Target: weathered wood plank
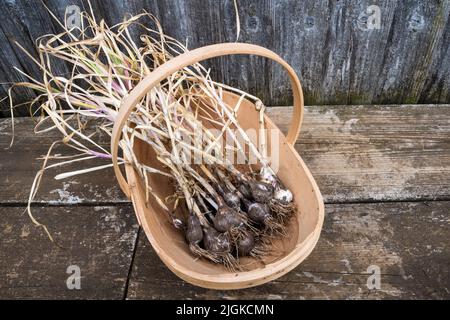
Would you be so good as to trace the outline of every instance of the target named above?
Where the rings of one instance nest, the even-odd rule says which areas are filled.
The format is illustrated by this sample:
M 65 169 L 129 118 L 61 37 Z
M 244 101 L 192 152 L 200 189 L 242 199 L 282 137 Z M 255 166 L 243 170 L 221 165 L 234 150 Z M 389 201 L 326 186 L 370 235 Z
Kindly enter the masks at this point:
M 450 121 L 448 116 L 450 109 L 448 105 L 409 105 L 405 106 L 347 106 L 335 107 L 323 106 L 307 108 L 304 122 L 296 148 L 312 172 L 324 196 L 326 202 L 407 200 L 434 199 L 450 199 Z M 290 120 L 290 113 L 284 108 L 271 108 L 270 114 L 284 132 Z
M 240 41 L 258 44 L 273 50 L 286 59 L 298 73 L 303 83 L 307 104 L 444 103 L 450 103 L 450 93 L 448 80 L 450 76 L 450 1 L 440 0 L 423 2 L 382 0 L 377 2 L 380 12 L 380 28 L 366 29 L 367 20 L 374 12 L 366 12 L 373 2 L 368 0 L 350 1 L 295 1 L 246 0 L 238 2 L 241 25 Z M 166 32 L 193 48 L 214 43 L 236 40 L 236 22 L 233 1 L 197 0 L 169 0 L 165 1 L 135 0 L 120 1 L 112 0 L 91 0 L 97 19 L 105 18 L 109 24 L 120 22 L 126 13 L 138 14 L 144 9 L 155 14 L 160 20 Z M 57 25 L 39 1 L 17 0 L 3 3 L 0 24 L 0 83 L 0 96 L 4 96 L 10 83 L 23 79 L 11 67 L 16 66 L 35 77 L 39 78 L 39 71 L 13 43 L 16 39 L 33 53 L 34 42 L 38 36 L 59 31 Z M 280 67 L 257 58 L 240 56 L 218 59 L 206 64 L 213 67 L 213 74 L 216 79 L 239 87 L 257 95 L 268 105 L 289 105 L 291 101 L 288 80 Z M 87 0 L 45 0 L 48 6 L 61 20 L 68 5 L 77 5 L 83 10 L 88 10 Z M 10 116 L 5 101 L 0 108 L 1 116 Z M 66 69 L 64 65 L 54 65 L 55 71 L 64 73 Z M 16 92 L 17 101 L 24 101 L 26 97 L 23 92 Z M 19 108 L 18 114 L 28 115 L 26 108 Z
M 340 202 L 417 200 L 450 199 L 450 109 L 448 105 L 437 106 L 427 105 L 408 105 L 404 106 L 321 106 L 307 107 L 301 135 L 296 147 L 315 177 L 324 196 L 326 202 Z M 41 164 L 36 158 L 45 154 L 50 143 L 59 138 L 58 133 L 48 133 L 37 136 L 33 133 L 31 119 L 21 118 L 16 121 L 16 140 L 13 147 L 0 153 L 0 167 L 2 174 L 0 181 L 0 198 L 2 203 L 24 203 L 28 198 L 29 189 L 33 179 Z M 127 201 L 117 185 L 112 170 L 106 170 L 78 176 L 62 181 L 57 181 L 52 178 L 63 169 L 48 171 L 36 198 L 36 202 L 49 202 L 53 204 L 98 203 L 113 203 Z M 286 131 L 290 118 L 291 108 L 270 108 L 269 113 L 282 130 Z M 0 120 L 0 148 L 7 148 L 10 142 L 10 119 Z M 87 167 L 93 163 L 78 163 L 63 170 L 75 170 Z M 108 145 L 107 136 L 102 143 Z M 67 152 L 60 148 L 58 153 Z
M 0 202 L 5 203 L 22 204 L 27 201 L 32 183 L 36 174 L 41 168 L 43 162 L 39 158 L 45 156 L 52 142 L 62 138 L 57 131 L 36 135 L 33 130 L 34 124 L 30 118 L 17 118 L 16 123 L 16 132 L 14 145 L 10 149 L 11 131 L 9 118 L 0 120 L 0 159 L 0 169 L 2 174 L 0 181 Z M 97 160 L 89 160 L 64 167 L 60 167 L 48 170 L 45 174 L 38 193 L 35 199 L 35 203 L 43 203 L 55 205 L 89 203 L 103 204 L 123 202 L 128 202 L 119 187 L 112 169 L 106 169 L 72 177 L 65 180 L 54 180 L 55 176 L 60 173 L 105 164 L 105 161 Z M 56 147 L 53 154 L 74 154 L 73 150 L 63 145 Z M 103 137 L 103 145 L 108 146 L 107 138 Z
M 321 237 L 316 248 L 303 264 L 280 279 L 258 287 L 235 291 L 217 291 L 198 288 L 188 284 L 176 277 L 160 262 L 143 233 L 140 236 L 132 270 L 128 292 L 128 299 L 286 299 L 450 299 L 450 250 L 448 246 L 450 235 L 449 202 L 413 203 L 343 204 L 326 206 L 326 218 Z M 380 289 L 368 289 L 367 282 L 372 273 L 368 271 L 369 266 L 378 266 L 380 270 Z
M 55 244 L 51 242 L 40 228 L 35 226 L 24 211 L 25 207 L 0 207 L 0 228 L 1 232 L 0 251 L 0 299 L 18 299 L 22 298 L 49 299 L 123 299 L 130 265 L 138 231 L 138 227 L 130 205 L 111 207 L 39 207 L 33 208 L 34 215 L 43 223 L 47 225 L 55 240 Z M 66 283 L 74 271 L 66 272 L 71 264 L 80 267 L 81 277 L 80 289 L 69 290 Z

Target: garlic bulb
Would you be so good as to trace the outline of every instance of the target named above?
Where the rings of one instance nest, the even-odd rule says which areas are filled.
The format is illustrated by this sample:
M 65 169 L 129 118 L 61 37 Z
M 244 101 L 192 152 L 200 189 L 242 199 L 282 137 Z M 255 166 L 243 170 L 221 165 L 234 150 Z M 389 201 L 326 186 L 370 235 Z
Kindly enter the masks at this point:
M 274 193 L 274 198 L 277 200 L 282 201 L 286 203 L 292 202 L 293 201 L 293 197 L 292 192 L 287 189 L 277 188 Z
M 262 167 L 260 173 L 260 177 L 262 181 L 270 184 L 273 186 L 277 183 L 277 179 L 276 178 L 269 167 Z

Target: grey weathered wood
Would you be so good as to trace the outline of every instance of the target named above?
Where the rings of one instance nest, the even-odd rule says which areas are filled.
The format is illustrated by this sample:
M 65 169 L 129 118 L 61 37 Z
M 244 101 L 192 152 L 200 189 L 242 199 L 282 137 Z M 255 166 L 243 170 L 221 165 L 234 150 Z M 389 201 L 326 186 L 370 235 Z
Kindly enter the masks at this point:
M 58 132 L 50 132 L 37 135 L 33 131 L 34 125 L 32 118 L 19 118 L 15 120 L 16 126 L 15 143 L 9 148 L 11 137 L 10 119 L 0 119 L 0 168 L 1 172 L 0 187 L 0 203 L 21 204 L 26 203 L 35 176 L 42 166 L 42 157 L 46 155 L 48 149 L 53 142 L 62 138 Z M 35 203 L 43 203 L 58 205 L 88 203 L 103 204 L 123 202 L 128 202 L 117 183 L 112 169 L 107 169 L 86 174 L 76 176 L 63 180 L 54 180 L 55 176 L 60 173 L 105 164 L 105 161 L 97 160 L 89 160 L 64 167 L 60 167 L 46 171 L 39 191 L 35 199 Z M 69 155 L 75 154 L 73 150 L 62 145 L 56 148 L 53 154 L 60 154 Z M 103 145 L 108 146 L 108 140 L 103 136 Z
M 132 208 L 128 205 L 116 207 L 105 206 L 81 207 L 37 207 L 32 209 L 36 218 L 47 226 L 55 239 L 55 243 L 51 242 L 39 227 L 34 226 L 22 207 L 0 207 L 0 228 L 1 232 L 0 251 L 0 298 L 5 299 L 36 298 L 57 299 L 123 299 L 138 229 Z M 74 273 L 67 274 L 67 268 L 72 265 L 79 266 L 81 273 L 81 289 L 69 290 L 66 284 L 67 278 Z
M 198 288 L 186 283 L 175 276 L 160 261 L 142 232 L 139 238 L 138 245 L 131 275 L 127 299 L 324 299 L 450 299 L 450 251 L 448 245 L 450 234 L 450 222 L 449 218 L 450 202 L 419 202 L 414 203 L 345 204 L 326 206 L 326 215 L 324 227 L 317 246 L 310 256 L 298 267 L 279 279 L 258 287 L 235 291 L 217 291 Z M 367 268 L 374 265 L 379 266 L 381 274 L 381 289 L 369 289 L 366 282 L 371 274 Z
M 326 202 L 339 202 L 419 200 L 450 199 L 450 106 L 414 105 L 401 106 L 321 106 L 307 107 L 303 127 L 296 148 L 304 159 L 317 181 Z M 60 137 L 58 133 L 49 133 L 37 136 L 33 132 L 31 119 L 21 118 L 16 121 L 16 141 L 12 148 L 0 152 L 0 167 L 2 174 L 0 181 L 0 202 L 5 203 L 25 203 L 33 180 L 42 163 L 36 158 L 46 154 L 49 144 Z M 105 170 L 77 176 L 61 181 L 53 180 L 54 176 L 59 173 L 84 168 L 105 162 L 98 161 L 47 171 L 35 201 L 56 204 L 99 203 L 113 203 L 127 201 L 118 187 L 112 170 Z M 292 108 L 270 108 L 269 113 L 282 130 L 286 130 L 291 117 Z M 0 123 L 0 149 L 8 147 L 10 140 L 10 119 L 2 119 Z M 103 144 L 108 146 L 108 137 L 104 136 Z M 68 149 L 60 148 L 56 152 L 63 153 Z
M 421 200 L 450 199 L 450 126 L 449 109 L 447 105 L 383 106 L 331 106 L 308 107 L 305 115 L 305 119 L 296 148 L 312 172 L 327 202 Z M 286 129 L 291 117 L 285 108 L 273 108 L 269 111 L 281 129 Z
M 450 103 L 450 53 L 450 2 L 446 0 L 436 0 L 427 2 L 391 0 L 376 1 L 381 11 L 381 29 L 364 30 L 366 8 L 374 3 L 368 0 L 350 1 L 295 1 L 243 0 L 238 2 L 241 25 L 240 41 L 259 44 L 275 51 L 287 60 L 298 72 L 303 84 L 307 104 Z M 220 42 L 236 40 L 236 25 L 233 1 L 195 0 L 141 1 L 91 0 L 97 18 L 104 18 L 110 24 L 119 22 L 126 13 L 138 14 L 144 9 L 155 14 L 160 20 L 166 32 L 183 42 L 188 41 L 190 48 Z M 11 69 L 16 66 L 39 79 L 39 71 L 12 42 L 17 40 L 33 53 L 33 41 L 39 36 L 58 31 L 58 27 L 39 1 L 16 0 L 2 2 L 2 18 L 0 22 L 0 96 L 5 96 L 9 83 L 24 79 Z M 289 105 L 291 101 L 288 82 L 280 67 L 254 57 L 239 57 L 215 59 L 206 65 L 213 66 L 213 74 L 216 79 L 239 87 L 260 96 L 267 105 Z M 77 5 L 84 10 L 88 9 L 86 0 L 47 0 L 46 4 L 62 20 L 67 5 Z M 20 102 L 32 97 L 32 93 L 17 92 L 15 101 Z M 5 101 L 1 106 L 0 116 L 10 116 Z M 66 73 L 65 65 L 54 65 L 55 72 Z M 17 114 L 29 114 L 22 107 Z
M 50 178 L 62 170 L 48 172 L 37 200 L 47 206 L 34 205 L 33 211 L 38 219 L 49 227 L 59 247 L 49 242 L 42 230 L 32 224 L 24 211 L 30 184 L 39 165 L 35 158 L 46 153 L 49 144 L 60 136 L 56 133 L 34 136 L 31 118 L 17 118 L 16 142 L 12 149 L 6 149 L 10 140 L 10 119 L 0 120 L 0 262 L 0 298 L 123 298 L 127 290 L 129 299 L 156 298 L 292 299 L 313 298 L 387 298 L 404 299 L 417 298 L 450 299 L 450 252 L 447 244 L 450 234 L 449 201 L 384 203 L 379 201 L 398 200 L 449 199 L 450 137 L 449 106 L 407 105 L 403 106 L 307 106 L 301 136 L 295 146 L 313 172 L 327 202 L 358 202 L 377 201 L 377 203 L 348 203 L 327 205 L 325 225 L 319 243 L 309 258 L 296 269 L 280 279 L 260 287 L 239 291 L 218 292 L 192 287 L 174 276 L 159 260 L 143 234 L 140 235 L 131 275 L 129 273 L 138 232 L 131 205 L 116 203 L 126 201 L 117 186 L 111 170 L 77 177 L 63 183 Z M 67 290 L 67 267 L 72 264 L 80 265 L 82 274 L 82 290 Z M 282 130 L 287 130 L 291 108 L 270 108 L 269 113 Z M 366 285 L 369 274 L 367 269 L 372 264 L 381 268 L 381 290 L 369 290 Z M 103 137 L 102 144 L 108 145 L 107 137 Z M 130 286 L 125 290 L 128 278 Z

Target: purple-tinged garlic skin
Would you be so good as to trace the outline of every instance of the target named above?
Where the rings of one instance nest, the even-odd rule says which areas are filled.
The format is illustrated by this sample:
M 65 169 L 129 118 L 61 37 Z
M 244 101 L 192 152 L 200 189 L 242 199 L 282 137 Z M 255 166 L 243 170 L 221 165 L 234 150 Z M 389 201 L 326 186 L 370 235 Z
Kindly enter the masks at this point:
M 237 249 L 239 256 L 246 256 L 250 255 L 251 252 L 255 246 L 255 241 L 254 237 L 250 232 L 246 231 L 241 235 L 237 243 Z
M 173 218 L 172 221 L 173 226 L 177 229 L 183 229 L 184 227 L 184 222 L 177 218 Z
M 256 202 L 251 204 L 248 207 L 247 214 L 250 219 L 255 222 L 260 224 L 264 224 L 265 220 L 271 218 L 270 212 L 270 208 L 265 204 Z
M 250 189 L 247 185 L 243 184 L 240 184 L 238 188 L 239 192 L 247 199 L 253 199 L 252 194 Z
M 255 181 L 250 181 L 249 184 L 250 188 L 253 198 L 256 202 L 265 203 L 272 199 L 273 195 L 273 187 L 269 184 L 263 182 Z
M 262 167 L 260 173 L 260 179 L 264 182 L 273 186 L 274 186 L 278 183 L 277 178 L 276 178 L 268 167 Z
M 226 204 L 230 207 L 234 209 L 236 209 L 240 208 L 241 202 L 240 198 L 237 193 L 233 192 L 229 192 L 224 194 L 223 198 Z
M 228 231 L 234 227 L 239 227 L 243 225 L 244 223 L 243 219 L 242 219 L 236 211 L 231 208 L 226 206 L 221 206 L 218 210 L 214 218 L 214 227 L 217 231 L 221 232 L 225 232 Z
M 204 238 L 203 242 L 206 250 L 210 251 L 214 253 L 226 253 L 230 251 L 231 246 L 229 237 L 224 233 L 220 233 L 215 230 L 216 229 L 210 228 L 205 228 L 204 231 Z

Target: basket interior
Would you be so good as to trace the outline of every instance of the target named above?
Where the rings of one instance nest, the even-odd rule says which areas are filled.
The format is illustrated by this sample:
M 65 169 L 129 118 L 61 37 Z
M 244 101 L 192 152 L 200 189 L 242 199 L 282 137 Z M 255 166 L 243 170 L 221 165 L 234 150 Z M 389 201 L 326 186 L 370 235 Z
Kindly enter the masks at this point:
M 272 245 L 269 249 L 270 253 L 261 259 L 257 259 L 246 257 L 239 260 L 246 271 L 254 270 L 267 267 L 288 255 L 305 240 L 316 228 L 318 220 L 318 200 L 314 195 L 314 190 L 303 167 L 298 162 L 298 158 L 293 154 L 292 149 L 286 142 L 284 137 L 280 132 L 277 147 L 272 147 L 271 139 L 267 139 L 268 151 L 270 156 L 274 151 L 279 153 L 278 175 L 282 182 L 293 192 L 295 201 L 299 210 L 298 215 L 290 220 L 287 237 L 279 237 L 273 241 Z M 136 201 L 134 202 L 136 211 L 140 211 L 141 219 L 145 219 L 151 232 L 146 232 L 158 254 L 169 255 L 171 260 L 171 269 L 181 267 L 205 275 L 217 276 L 217 274 L 230 273 L 221 265 L 214 264 L 206 260 L 195 258 L 190 252 L 182 231 L 175 229 L 169 221 L 166 212 L 159 207 L 150 195 L 150 200 L 145 204 L 145 208 L 136 208 Z M 259 114 L 251 102 L 244 99 L 237 115 L 242 128 L 258 128 L 258 120 Z M 154 193 L 162 199 L 174 193 L 174 187 L 169 178 L 155 175 L 148 182 Z M 135 143 L 135 153 L 139 160 L 153 167 L 158 167 L 162 169 L 152 149 L 142 142 Z M 141 199 L 140 203 L 145 202 L 145 189 L 141 180 L 136 178 L 136 189 L 133 196 Z M 230 93 L 226 93 L 224 99 L 230 105 L 234 105 L 239 97 Z M 183 204 L 175 213 L 180 216 L 187 216 L 187 211 Z M 266 126 L 269 130 L 278 128 L 266 117 Z

